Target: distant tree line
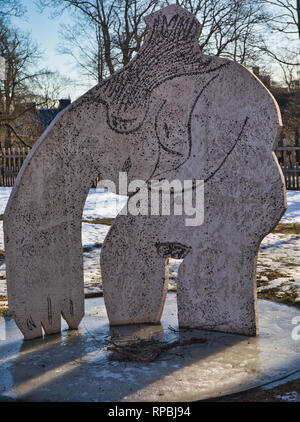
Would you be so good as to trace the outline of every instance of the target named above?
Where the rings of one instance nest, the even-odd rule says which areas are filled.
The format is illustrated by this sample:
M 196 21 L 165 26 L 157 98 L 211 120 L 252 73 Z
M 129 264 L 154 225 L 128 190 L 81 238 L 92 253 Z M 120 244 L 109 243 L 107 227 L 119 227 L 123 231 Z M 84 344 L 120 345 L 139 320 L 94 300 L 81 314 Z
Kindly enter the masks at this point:
M 39 68 L 38 64 L 41 56 L 38 46 L 31 38 L 30 34 L 13 27 L 11 21 L 11 16 L 22 16 L 26 11 L 24 3 L 19 0 L 0 0 L 0 55 L 4 60 L 5 67 L 4 74 L 4 79 L 0 80 L 0 146 L 5 147 L 9 147 L 14 143 L 25 146 L 31 146 L 37 139 L 43 129 L 40 123 L 36 118 L 36 107 L 53 107 L 57 100 L 62 83 L 60 76 L 52 72 L 47 69 Z

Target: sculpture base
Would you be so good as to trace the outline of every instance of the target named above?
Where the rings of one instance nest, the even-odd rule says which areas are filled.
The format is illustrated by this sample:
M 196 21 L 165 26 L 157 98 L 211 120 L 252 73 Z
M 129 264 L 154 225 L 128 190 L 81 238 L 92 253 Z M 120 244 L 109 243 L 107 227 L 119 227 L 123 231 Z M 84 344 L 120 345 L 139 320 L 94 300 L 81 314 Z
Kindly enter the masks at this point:
M 135 325 L 116 327 L 110 327 L 107 318 L 103 298 L 86 299 L 86 314 L 77 331 L 69 331 L 64 322 L 62 335 L 53 335 L 40 339 L 25 341 L 11 318 L 0 318 L 1 347 L 0 399 L 25 399 L 31 401 L 153 401 L 191 401 L 211 398 L 246 390 L 281 378 L 300 368 L 300 340 L 293 340 L 291 335 L 293 328 L 292 319 L 300 314 L 300 309 L 264 300 L 258 300 L 259 320 L 259 337 L 250 337 L 199 330 L 178 330 L 177 316 L 176 293 L 169 292 L 167 298 L 161 325 Z M 172 347 L 149 362 L 162 347 L 176 341 L 180 342 L 179 347 Z M 108 350 L 110 339 L 126 353 Z M 127 350 L 135 350 L 136 354 L 144 358 L 132 360 Z M 131 348 L 127 347 L 130 342 Z

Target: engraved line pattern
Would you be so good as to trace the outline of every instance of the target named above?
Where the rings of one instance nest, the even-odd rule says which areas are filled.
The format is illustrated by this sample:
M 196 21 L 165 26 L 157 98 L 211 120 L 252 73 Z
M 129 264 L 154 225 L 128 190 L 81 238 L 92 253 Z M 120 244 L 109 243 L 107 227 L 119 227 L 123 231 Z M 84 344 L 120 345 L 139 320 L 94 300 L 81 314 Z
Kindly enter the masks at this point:
M 195 29 L 195 21 L 194 17 L 183 18 L 175 15 L 167 25 L 165 16 L 159 16 L 155 21 L 151 33 L 141 50 L 125 68 L 101 84 L 99 93 L 90 99 L 106 106 L 107 118 L 107 123 L 111 129 L 118 133 L 130 134 L 138 130 L 144 122 L 149 109 L 149 101 L 153 90 L 165 82 L 177 77 L 204 74 L 217 71 L 228 63 L 213 67 L 211 66 L 212 58 L 204 58 L 197 43 L 197 33 Z M 184 30 L 182 34 L 180 31 L 182 26 Z

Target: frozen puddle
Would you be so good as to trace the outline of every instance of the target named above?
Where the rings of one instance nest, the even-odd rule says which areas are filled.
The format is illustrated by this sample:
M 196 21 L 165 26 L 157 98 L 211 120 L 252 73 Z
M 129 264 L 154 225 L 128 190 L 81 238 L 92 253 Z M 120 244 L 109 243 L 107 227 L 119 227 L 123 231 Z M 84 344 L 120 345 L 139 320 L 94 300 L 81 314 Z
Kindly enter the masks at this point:
M 299 315 L 299 309 L 264 300 L 259 300 L 259 315 L 260 335 L 255 338 L 196 330 L 178 330 L 177 321 L 176 293 L 169 293 L 167 299 L 161 325 L 136 325 L 109 328 L 103 298 L 86 299 L 86 314 L 78 331 L 68 331 L 64 322 L 62 334 L 25 342 L 11 318 L 0 318 L 0 393 L 3 399 L 25 399 L 31 401 L 186 401 L 205 399 L 241 391 L 275 381 L 300 369 L 300 341 L 293 340 L 291 336 L 294 326 L 291 321 L 294 317 Z M 107 351 L 107 341 L 112 339 L 116 344 L 124 344 L 129 341 L 140 342 L 147 340 L 154 342 L 162 341 L 170 343 L 176 341 L 187 342 L 193 337 L 207 340 L 202 344 L 190 344 L 174 348 L 162 354 L 153 362 L 124 360 L 124 356 Z

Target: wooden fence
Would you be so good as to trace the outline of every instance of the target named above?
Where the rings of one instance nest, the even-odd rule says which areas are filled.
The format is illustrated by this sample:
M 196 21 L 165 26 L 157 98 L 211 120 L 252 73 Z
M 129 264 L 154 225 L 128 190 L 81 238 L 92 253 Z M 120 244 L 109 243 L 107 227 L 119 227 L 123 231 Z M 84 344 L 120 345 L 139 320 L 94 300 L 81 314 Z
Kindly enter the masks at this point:
M 285 152 L 289 155 L 293 154 L 297 154 L 296 157 L 299 155 L 300 147 L 296 146 L 281 146 L 276 148 L 275 152 L 279 161 L 282 170 L 284 175 L 286 187 L 289 190 L 300 190 L 300 167 L 297 162 L 293 164 L 291 160 L 286 161 L 284 155 Z
M 0 148 L 0 185 L 8 187 L 13 186 L 16 179 L 18 173 L 24 161 L 30 150 L 30 147 L 14 147 L 10 148 Z
M 0 186 L 5 187 L 10 187 L 14 185 L 17 175 L 25 159 L 29 152 L 30 152 L 31 148 L 27 147 L 14 147 L 10 148 L 0 148 Z M 95 188 L 99 180 L 98 178 L 93 182 L 92 187 Z
M 300 167 L 281 167 L 284 175 L 286 187 L 289 190 L 300 190 Z
M 4 186 L 8 187 L 13 186 L 19 171 L 27 155 L 30 151 L 30 147 L 14 147 L 10 148 L 0 148 L 0 186 Z M 284 151 L 292 152 L 293 151 L 300 151 L 300 147 L 293 147 L 290 146 L 286 147 L 278 147 L 275 151 L 280 163 L 285 179 L 286 187 L 290 190 L 300 190 L 300 166 L 296 165 L 287 165 L 282 158 Z M 92 188 L 97 186 L 98 179 L 93 182 Z

